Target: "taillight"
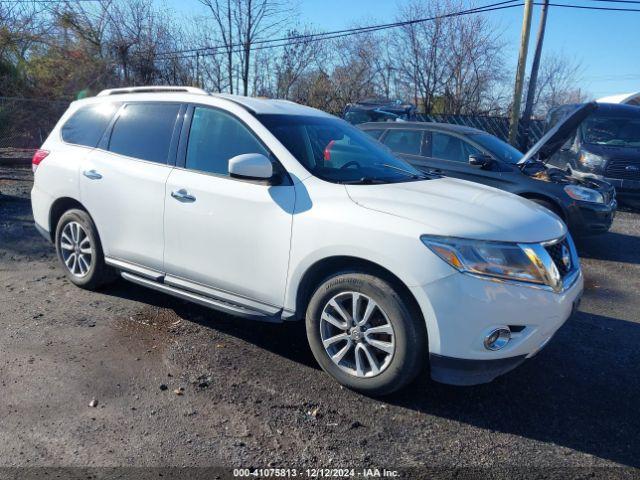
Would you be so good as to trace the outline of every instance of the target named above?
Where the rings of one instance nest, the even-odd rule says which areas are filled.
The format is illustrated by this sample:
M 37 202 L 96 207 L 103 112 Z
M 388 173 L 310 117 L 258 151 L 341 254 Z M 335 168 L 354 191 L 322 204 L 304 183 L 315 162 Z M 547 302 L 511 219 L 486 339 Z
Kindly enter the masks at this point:
M 333 146 L 335 142 L 335 140 L 331 140 L 326 147 L 323 153 L 324 159 L 325 162 L 329 162 L 331 159 L 331 149 Z
M 41 162 L 48 156 L 50 152 L 45 150 L 38 149 L 34 154 L 32 160 L 32 169 L 34 173 Z

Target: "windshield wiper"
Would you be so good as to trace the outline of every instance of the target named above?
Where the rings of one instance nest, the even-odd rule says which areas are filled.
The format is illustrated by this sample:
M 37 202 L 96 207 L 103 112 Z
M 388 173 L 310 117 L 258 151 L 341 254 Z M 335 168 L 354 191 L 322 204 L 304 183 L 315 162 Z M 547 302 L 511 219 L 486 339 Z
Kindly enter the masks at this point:
M 347 180 L 339 181 L 338 183 L 351 185 L 356 184 L 364 185 L 371 184 L 383 184 L 390 183 L 386 181 L 378 178 L 370 177 L 361 177 L 360 179 L 352 180 Z
M 388 168 L 390 168 L 403 173 L 408 176 L 409 176 L 414 179 L 425 179 L 429 178 L 426 175 L 422 174 L 418 174 L 394 165 L 389 164 L 385 163 L 376 163 L 376 165 L 382 166 Z

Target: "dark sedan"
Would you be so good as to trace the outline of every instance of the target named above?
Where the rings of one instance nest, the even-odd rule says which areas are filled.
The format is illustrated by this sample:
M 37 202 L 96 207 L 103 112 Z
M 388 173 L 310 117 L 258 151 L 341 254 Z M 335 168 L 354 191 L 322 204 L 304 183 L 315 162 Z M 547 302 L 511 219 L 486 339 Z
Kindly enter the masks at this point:
M 570 115 L 551 130 L 528 152 L 524 154 L 496 137 L 477 129 L 456 125 L 420 122 L 368 123 L 358 126 L 363 130 L 384 144 L 395 153 L 422 170 L 480 183 L 511 192 L 543 205 L 563 219 L 575 236 L 607 232 L 610 227 L 617 208 L 614 188 L 606 182 L 588 178 L 578 179 L 557 168 L 547 166 L 546 161 L 563 145 L 587 115 L 598 107 L 594 104 L 587 104 Z

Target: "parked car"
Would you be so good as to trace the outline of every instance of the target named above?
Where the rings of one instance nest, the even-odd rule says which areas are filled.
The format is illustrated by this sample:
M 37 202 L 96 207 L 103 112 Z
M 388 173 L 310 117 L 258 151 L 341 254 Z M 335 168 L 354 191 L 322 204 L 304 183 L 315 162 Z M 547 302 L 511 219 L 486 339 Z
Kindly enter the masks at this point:
M 353 103 L 347 104 L 343 111 L 343 118 L 350 123 L 355 124 L 370 122 L 381 122 L 412 121 L 417 120 L 416 107 L 411 104 L 385 99 L 368 99 Z
M 640 207 L 640 107 L 622 104 L 598 104 L 598 109 L 591 114 L 557 152 L 550 158 L 549 163 L 567 171 L 573 176 L 588 180 L 604 180 L 613 185 L 621 202 Z M 571 111 L 575 109 L 577 105 L 564 105 L 550 112 L 547 121 L 547 129 L 551 128 L 560 121 Z
M 589 178 L 581 179 L 573 178 L 564 171 L 546 166 L 545 162 L 562 144 L 588 112 L 595 108 L 594 103 L 576 110 L 567 123 L 560 124 L 525 154 L 494 136 L 477 129 L 455 125 L 423 122 L 381 125 L 374 123 L 359 125 L 361 129 L 384 144 L 395 153 L 419 169 L 484 184 L 510 192 L 531 200 L 549 209 L 565 221 L 574 235 L 592 234 L 605 232 L 610 228 L 617 206 L 614 187 L 603 181 Z
M 109 89 L 96 97 L 73 102 L 34 157 L 33 213 L 38 230 L 55 245 L 63 269 L 72 283 L 84 289 L 96 289 L 120 275 L 126 280 L 240 317 L 275 322 L 305 319 L 309 346 L 321 367 L 343 385 L 370 394 L 386 394 L 410 383 L 428 360 L 434 380 L 461 385 L 488 382 L 537 353 L 572 313 L 583 291 L 583 278 L 574 245 L 564 223 L 539 205 L 490 187 L 422 173 L 343 120 L 291 102 L 209 94 L 193 87 Z

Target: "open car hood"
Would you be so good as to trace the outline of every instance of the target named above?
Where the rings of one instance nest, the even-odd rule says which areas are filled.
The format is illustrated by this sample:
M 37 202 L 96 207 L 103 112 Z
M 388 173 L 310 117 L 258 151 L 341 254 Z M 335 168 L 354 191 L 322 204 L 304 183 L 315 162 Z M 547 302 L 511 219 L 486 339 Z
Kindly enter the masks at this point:
M 536 158 L 544 163 L 557 152 L 567 141 L 573 134 L 573 133 L 586 118 L 594 111 L 598 108 L 597 102 L 591 102 L 579 106 L 562 120 L 560 121 L 552 128 L 537 142 L 525 154 L 517 164 L 525 164 L 529 159 Z

